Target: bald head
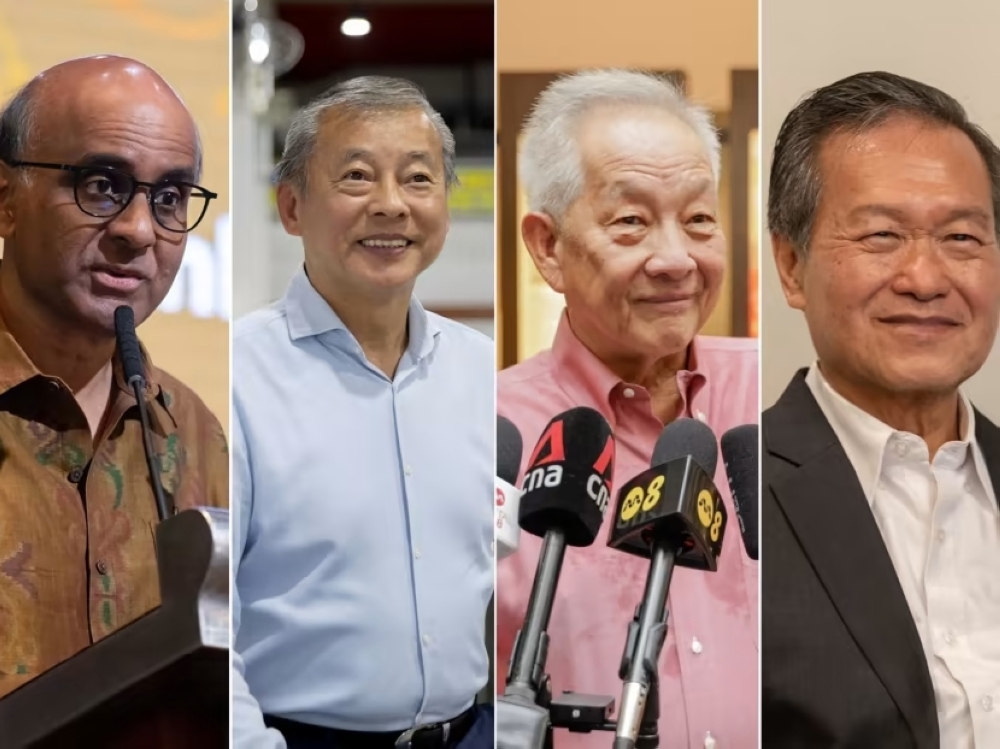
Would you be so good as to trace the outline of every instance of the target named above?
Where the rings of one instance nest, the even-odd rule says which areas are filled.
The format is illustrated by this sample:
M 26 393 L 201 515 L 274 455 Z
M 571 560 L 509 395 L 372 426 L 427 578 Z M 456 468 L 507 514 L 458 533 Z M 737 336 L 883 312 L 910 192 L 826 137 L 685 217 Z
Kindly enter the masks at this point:
M 189 230 L 205 216 L 212 193 L 197 187 L 201 169 L 201 153 L 195 121 L 174 90 L 154 70 L 132 59 L 103 56 L 72 60 L 46 70 L 21 89 L 0 116 L 0 180 L 0 234 L 5 246 L 0 278 L 4 296 L 68 326 L 110 339 L 114 334 L 114 310 L 123 303 L 132 307 L 137 323 L 146 319 L 164 299 L 180 267 Z
M 73 132 L 92 125 L 95 116 L 116 112 L 133 121 L 137 134 L 144 128 L 168 122 L 179 140 L 187 139 L 194 146 L 196 157 L 196 179 L 203 169 L 200 139 L 193 118 L 175 90 L 154 70 L 141 62 L 123 57 L 103 55 L 76 59 L 57 64 L 36 76 L 15 95 L 0 115 L 0 161 L 52 158 L 52 154 L 36 153 L 45 145 L 67 139 Z

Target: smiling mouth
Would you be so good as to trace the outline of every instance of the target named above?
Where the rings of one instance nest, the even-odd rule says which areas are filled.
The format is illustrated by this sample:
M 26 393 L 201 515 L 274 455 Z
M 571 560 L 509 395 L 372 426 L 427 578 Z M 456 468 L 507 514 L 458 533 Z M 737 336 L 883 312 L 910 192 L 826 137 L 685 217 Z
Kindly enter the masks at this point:
M 640 303 L 654 306 L 665 307 L 680 307 L 691 303 L 695 300 L 695 295 L 664 295 L 662 296 L 650 297 L 638 299 Z
M 379 238 L 377 239 L 365 239 L 359 240 L 359 244 L 367 249 L 403 249 L 413 244 L 413 242 L 405 238 L 399 238 L 385 239 Z
M 953 328 L 961 326 L 959 322 L 949 318 L 936 316 L 921 317 L 915 316 L 891 316 L 893 317 L 878 318 L 880 322 L 891 325 L 900 326 L 909 326 L 927 328 Z

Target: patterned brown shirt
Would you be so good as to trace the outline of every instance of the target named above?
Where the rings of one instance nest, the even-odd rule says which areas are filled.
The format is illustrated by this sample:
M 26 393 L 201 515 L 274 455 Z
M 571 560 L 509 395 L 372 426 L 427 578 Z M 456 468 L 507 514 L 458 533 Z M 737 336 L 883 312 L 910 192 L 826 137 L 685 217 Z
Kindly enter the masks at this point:
M 0 697 L 159 605 L 158 579 L 154 549 L 154 533 L 158 518 L 146 464 L 136 399 L 124 382 L 116 361 L 111 409 L 97 440 L 93 439 L 87 419 L 68 387 L 58 379 L 40 374 L 0 320 Z M 148 412 L 164 490 L 179 510 L 197 506 L 228 506 L 228 449 L 220 423 L 193 392 L 171 376 L 153 367 L 146 357 Z

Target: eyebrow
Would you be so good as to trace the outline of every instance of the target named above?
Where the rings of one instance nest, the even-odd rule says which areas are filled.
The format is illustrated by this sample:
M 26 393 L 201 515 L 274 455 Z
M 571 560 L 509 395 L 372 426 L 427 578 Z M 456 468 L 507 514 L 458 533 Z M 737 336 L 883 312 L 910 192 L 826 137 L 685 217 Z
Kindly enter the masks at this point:
M 135 166 L 132 161 L 117 154 L 96 152 L 84 154 L 78 161 L 76 165 L 87 167 L 107 167 L 122 170 L 134 174 Z M 181 182 L 194 183 L 196 178 L 195 167 L 175 167 L 164 172 L 154 183 L 169 182 Z
M 351 149 L 345 153 L 344 157 L 341 161 L 341 165 L 346 165 L 355 161 L 365 161 L 370 162 L 375 160 L 374 154 L 370 151 L 363 149 Z M 410 162 L 422 162 L 430 166 L 435 166 L 435 162 L 434 158 L 429 152 L 423 151 L 412 151 L 405 154 L 405 161 Z
M 601 190 L 602 194 L 611 198 L 624 197 L 644 197 L 655 190 L 654 186 L 635 180 L 626 178 L 616 180 Z M 705 177 L 692 180 L 683 188 L 683 194 L 686 199 L 691 199 L 711 190 L 715 180 Z
M 908 217 L 906 211 L 897 207 L 883 204 L 869 204 L 856 207 L 847 214 L 847 219 L 855 219 L 870 216 L 884 216 L 904 223 Z M 992 218 L 992 214 L 980 208 L 974 207 L 962 207 L 954 209 L 948 213 L 942 224 L 967 219 L 979 223 L 985 227 L 989 225 Z

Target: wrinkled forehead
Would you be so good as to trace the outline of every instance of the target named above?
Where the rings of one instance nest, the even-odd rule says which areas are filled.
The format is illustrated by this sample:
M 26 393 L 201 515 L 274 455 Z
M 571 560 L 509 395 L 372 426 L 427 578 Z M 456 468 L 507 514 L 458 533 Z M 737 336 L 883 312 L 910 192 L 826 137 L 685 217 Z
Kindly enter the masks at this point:
M 351 152 L 388 153 L 418 151 L 425 151 L 439 159 L 443 158 L 443 144 L 439 133 L 427 113 L 419 106 L 406 106 L 400 107 L 383 106 L 363 109 L 333 107 L 325 111 L 318 122 L 317 147 L 328 155 L 337 154 L 344 151 Z
M 702 172 L 700 179 L 714 184 L 711 158 L 706 144 L 692 127 L 667 110 L 647 105 L 632 105 L 620 106 L 600 105 L 582 114 L 577 122 L 575 142 L 585 177 L 602 182 L 609 173 L 635 171 L 652 174 L 669 172 L 680 168 Z
M 926 218 L 936 210 L 973 212 L 977 211 L 994 224 L 994 189 L 986 162 L 971 139 L 957 128 L 912 118 L 897 117 L 868 129 L 830 133 L 820 144 L 818 164 L 823 188 L 820 194 L 820 207 L 828 210 L 833 202 L 843 211 L 870 204 L 912 208 L 920 216 Z

